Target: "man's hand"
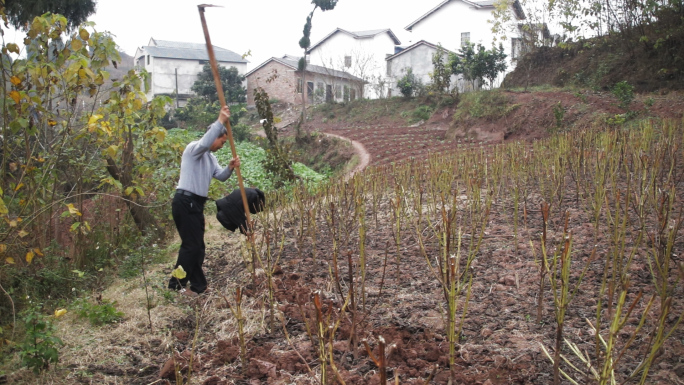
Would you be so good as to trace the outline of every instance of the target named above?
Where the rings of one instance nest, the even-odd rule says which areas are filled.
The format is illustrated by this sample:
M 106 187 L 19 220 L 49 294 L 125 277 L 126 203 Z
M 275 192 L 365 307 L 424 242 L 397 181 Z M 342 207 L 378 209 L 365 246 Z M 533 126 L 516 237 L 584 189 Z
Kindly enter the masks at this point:
M 239 156 L 234 157 L 229 163 L 229 166 L 230 170 L 234 170 L 235 168 L 240 166 L 240 161 Z
M 224 106 L 220 111 L 218 119 L 220 123 L 221 123 L 225 126 L 228 121 L 229 121 L 230 117 L 230 110 L 228 106 Z

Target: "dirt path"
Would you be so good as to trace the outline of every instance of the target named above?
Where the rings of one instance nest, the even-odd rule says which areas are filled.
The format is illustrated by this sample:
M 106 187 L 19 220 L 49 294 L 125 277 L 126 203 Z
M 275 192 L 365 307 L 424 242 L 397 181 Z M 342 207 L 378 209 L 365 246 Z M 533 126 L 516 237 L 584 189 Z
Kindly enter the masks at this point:
M 321 132 L 330 137 L 334 137 L 345 141 L 349 141 L 352 145 L 359 158 L 359 163 L 345 176 L 345 180 L 349 180 L 358 172 L 362 171 L 369 165 L 370 161 L 370 155 L 363 144 L 357 141 L 338 135 L 329 133 Z
M 369 165 L 371 157 L 369 153 L 363 144 L 357 141 L 355 141 L 349 138 L 334 134 L 318 131 L 327 136 L 350 142 L 359 158 L 359 163 L 350 171 L 345 175 L 345 180 L 349 180 L 351 178 L 357 173 L 365 169 Z M 259 130 L 255 134 L 261 137 L 267 137 L 263 129 Z

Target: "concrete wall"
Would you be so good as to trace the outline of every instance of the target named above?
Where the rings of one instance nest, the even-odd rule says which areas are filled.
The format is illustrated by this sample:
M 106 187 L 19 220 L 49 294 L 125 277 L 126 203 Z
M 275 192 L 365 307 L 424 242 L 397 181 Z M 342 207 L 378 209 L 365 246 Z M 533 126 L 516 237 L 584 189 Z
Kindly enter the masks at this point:
M 461 33 L 470 32 L 470 42 L 476 45 L 481 44 L 487 49 L 491 49 L 494 36 L 491 30 L 492 24 L 487 21 L 493 19 L 492 8 L 478 9 L 458 0 L 452 0 L 437 11 L 421 21 L 412 28 L 413 41 L 425 40 L 435 44 L 439 44 L 443 47 L 454 52 L 459 52 L 461 45 Z M 507 55 L 507 72 L 514 70 L 515 62 L 511 57 L 512 38 L 520 36 L 508 33 L 508 40 L 496 42 L 496 47 L 501 42 Z
M 198 75 L 203 69 L 204 63 L 197 60 L 192 60 L 149 57 L 149 65 L 146 52 L 142 51 L 137 53 L 136 64 L 139 68 L 145 68 L 150 74 L 150 90 L 146 95 L 148 99 L 152 99 L 155 95 L 164 94 L 172 94 L 176 92 L 176 85 L 179 95 L 185 95 L 194 94 L 191 90 L 192 86 L 197 79 Z M 240 75 L 246 73 L 246 63 L 240 63 L 218 62 L 218 65 L 227 68 L 236 67 Z M 144 58 L 139 59 L 140 55 Z M 141 62 L 144 63 L 141 67 Z
M 431 84 L 430 74 L 434 69 L 432 62 L 432 57 L 437 51 L 437 49 L 427 45 L 421 44 L 388 61 L 388 77 L 391 79 L 390 84 L 390 96 L 401 96 L 401 92 L 397 86 L 397 81 L 405 76 L 408 68 L 411 68 L 415 77 L 425 86 Z M 457 83 L 457 76 L 451 76 L 451 83 L 452 89 Z M 448 55 L 445 51 L 445 63 L 448 59 Z
M 310 52 L 310 63 L 349 73 L 365 80 L 370 83 L 365 85 L 363 92 L 363 97 L 372 99 L 386 96 L 387 88 L 379 89 L 378 82 L 387 82 L 385 57 L 394 53 L 394 42 L 387 33 L 382 33 L 370 38 L 357 39 L 343 32 L 337 32 L 322 44 Z M 345 56 L 351 56 L 351 66 L 347 67 L 345 63 Z

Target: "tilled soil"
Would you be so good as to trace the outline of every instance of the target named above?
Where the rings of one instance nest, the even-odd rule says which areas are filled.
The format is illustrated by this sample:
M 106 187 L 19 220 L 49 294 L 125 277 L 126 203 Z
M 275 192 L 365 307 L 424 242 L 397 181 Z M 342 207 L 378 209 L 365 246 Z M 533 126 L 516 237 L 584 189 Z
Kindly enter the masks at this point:
M 360 341 L 366 339 L 374 355 L 378 356 L 378 342 L 381 336 L 386 342 L 388 379 L 397 376 L 401 384 L 423 384 L 434 370 L 433 383 L 447 384 L 450 373 L 448 369 L 449 345 L 446 339 L 444 323 L 445 299 L 442 288 L 419 250 L 415 235 L 409 230 L 403 232 L 400 252 L 397 256 L 391 227 L 375 226 L 371 216 L 368 247 L 365 309 L 360 298 L 356 298 L 356 311 L 341 313 L 342 300 L 349 290 L 348 261 L 344 251 L 338 261 L 339 288 L 336 283 L 330 243 L 322 239 L 316 246 L 317 257 L 314 261 L 310 240 L 293 240 L 285 246 L 274 279 L 279 317 L 272 332 L 258 331 L 248 337 L 246 370 L 240 362 L 238 338 L 206 342 L 200 372 L 209 377 L 204 384 L 255 383 L 316 383 L 315 377 L 320 376 L 320 366 L 316 350 L 317 338 L 311 339 L 307 332 L 316 333 L 316 313 L 311 295 L 318 291 L 322 297 L 324 326 L 339 324 L 332 339 L 332 352 L 339 375 L 347 384 L 379 384 L 378 368 Z M 540 348 L 540 343 L 552 352 L 556 329 L 550 287 L 545 286 L 543 317 L 541 323 L 536 322 L 539 276 L 537 235 L 541 227 L 541 215 L 530 210 L 527 226 L 522 226 L 516 252 L 508 209 L 493 213 L 481 250 L 472 267 L 475 272 L 470 299 L 454 364 L 455 384 L 551 384 L 552 365 Z M 593 351 L 595 338 L 587 321 L 595 322 L 597 295 L 600 288 L 607 241 L 602 234 L 594 244 L 594 227 L 583 211 L 569 207 L 574 241 L 572 282 L 577 282 L 584 267 L 589 266 L 579 291 L 569 306 L 564 336 L 585 351 Z M 232 271 L 229 286 L 237 287 L 240 276 L 252 304 L 258 307 L 267 302 L 265 276 L 259 276 L 256 291 L 248 273 L 238 261 L 228 262 L 230 251 L 214 248 L 207 266 L 210 271 Z M 647 383 L 675 384 L 680 383 L 684 332 L 680 326 L 664 346 Z M 632 268 L 630 304 L 641 290 L 651 293 L 653 281 L 641 258 Z M 637 341 L 621 358 L 617 373 L 623 379 L 644 357 L 645 341 Z M 647 301 L 639 300 L 618 340 L 623 344 L 635 329 Z M 551 225 L 549 240 L 560 241 L 561 222 Z M 679 302 L 667 322 L 672 326 L 683 309 Z M 434 239 L 429 239 L 428 255 L 438 255 Z M 264 329 L 268 329 L 268 313 L 264 310 Z M 356 333 L 351 330 L 352 314 L 356 321 Z M 645 255 L 646 247 L 640 246 L 637 255 Z M 336 378 L 328 367 L 330 382 Z M 352 262 L 353 270 L 359 272 L 357 262 Z M 291 343 L 283 336 L 283 324 Z M 566 348 L 563 352 L 578 364 Z M 459 315 L 464 310 L 460 298 Z M 214 280 L 224 282 L 224 275 Z

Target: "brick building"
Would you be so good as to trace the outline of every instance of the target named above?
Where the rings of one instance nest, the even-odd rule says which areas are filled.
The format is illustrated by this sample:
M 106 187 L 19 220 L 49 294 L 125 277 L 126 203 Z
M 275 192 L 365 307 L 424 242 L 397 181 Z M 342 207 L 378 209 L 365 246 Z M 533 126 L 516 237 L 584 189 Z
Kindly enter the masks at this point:
M 290 56 L 285 56 L 281 58 L 271 58 L 247 73 L 246 72 L 247 86 L 247 106 L 254 106 L 254 90 L 258 87 L 263 88 L 268 94 L 271 99 L 276 99 L 282 102 L 297 104 L 301 103 L 303 90 L 301 73 L 298 69 L 298 58 Z M 310 64 L 306 68 L 306 86 L 307 104 L 318 104 L 326 102 L 340 102 L 353 100 L 357 98 L 357 92 L 364 83 L 361 79 L 345 72 Z

